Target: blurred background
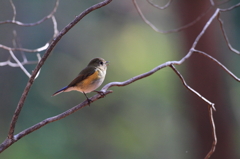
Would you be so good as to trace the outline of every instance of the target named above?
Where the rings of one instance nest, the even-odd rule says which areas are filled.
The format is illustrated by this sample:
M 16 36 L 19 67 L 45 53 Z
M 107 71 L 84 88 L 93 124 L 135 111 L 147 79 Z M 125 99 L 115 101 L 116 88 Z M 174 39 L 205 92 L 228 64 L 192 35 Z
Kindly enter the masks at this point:
M 111 87 L 114 92 L 73 114 L 59 121 L 51 123 L 36 131 L 26 136 L 0 154 L 0 159 L 21 159 L 32 158 L 36 159 L 51 158 L 63 159 L 67 158 L 76 159 L 82 158 L 89 159 L 120 159 L 124 158 L 153 159 L 199 159 L 204 157 L 210 149 L 212 141 L 212 131 L 208 115 L 207 104 L 194 95 L 185 88 L 176 74 L 169 68 L 165 68 L 148 77 L 124 87 Z M 160 34 L 155 32 L 142 21 L 131 1 L 127 0 L 115 0 L 108 5 L 91 13 L 85 17 L 61 39 L 42 68 L 40 75 L 33 84 L 19 118 L 16 128 L 17 133 L 49 117 L 54 116 L 80 103 L 85 100 L 84 95 L 78 92 L 63 93 L 55 97 L 50 97 L 54 92 L 71 82 L 93 57 L 102 57 L 110 62 L 105 80 L 102 86 L 113 81 L 124 81 L 135 76 L 146 72 L 167 61 L 179 60 L 187 53 L 193 42 L 215 9 L 210 10 L 199 22 L 184 31 L 170 34 Z M 240 158 L 239 148 L 240 144 L 240 119 L 239 100 L 240 85 L 217 65 L 210 60 L 198 54 L 195 54 L 182 65 L 177 67 L 191 87 L 215 104 L 217 110 L 214 114 L 218 140 L 218 145 L 211 159 L 235 159 Z M 139 5 L 147 19 L 163 30 L 168 30 L 178 28 L 196 19 L 199 15 L 207 10 L 211 3 L 207 0 L 193 0 L 173 1 L 170 7 L 164 10 L 155 9 L 145 1 L 138 0 Z M 0 68 L 0 138 L 2 142 L 7 136 L 10 122 L 15 109 L 28 80 L 28 78 L 20 68 L 5 66 Z M 51 39 L 53 33 L 52 20 L 47 21 L 34 27 L 22 27 L 10 24 L 0 25 L 0 43 L 7 46 L 12 46 L 13 30 L 17 32 L 17 39 L 24 48 L 34 49 L 42 46 Z M 223 37 L 218 22 L 215 20 L 200 41 L 197 48 L 208 53 L 216 58 L 237 75 L 240 76 L 238 55 L 229 51 Z M 14 1 L 17 12 L 16 20 L 27 23 L 37 21 L 51 12 L 55 4 L 54 0 L 33 1 L 29 0 Z M 59 31 L 63 28 L 85 9 L 101 1 L 93 0 L 71 0 L 65 1 L 61 0 L 55 17 L 57 21 Z M 233 48 L 240 50 L 238 43 L 240 22 L 239 20 L 240 8 L 221 14 L 228 35 Z M 0 2 L 0 21 L 12 19 L 13 14 L 10 2 L 6 0 Z M 9 53 L 1 48 L 0 53 L 0 61 L 6 61 L 9 57 Z M 239 2 L 232 0 L 218 7 L 227 8 Z M 26 53 L 29 60 L 37 60 L 35 53 Z M 167 4 L 167 0 L 153 1 L 159 5 Z M 30 73 L 36 65 L 25 66 Z M 21 59 L 20 53 L 16 51 L 16 56 Z M 91 93 L 87 96 L 91 97 L 95 93 Z

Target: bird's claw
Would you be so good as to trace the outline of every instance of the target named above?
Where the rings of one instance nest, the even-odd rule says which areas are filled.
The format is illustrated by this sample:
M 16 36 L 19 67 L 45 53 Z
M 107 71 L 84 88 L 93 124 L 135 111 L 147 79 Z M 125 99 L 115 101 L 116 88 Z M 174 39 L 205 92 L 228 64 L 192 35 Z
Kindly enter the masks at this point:
M 90 108 L 90 103 L 93 102 L 91 99 L 87 98 L 87 101 Z
M 100 95 L 102 96 L 99 98 L 104 98 L 105 97 L 105 93 L 102 91 L 93 91 L 96 92 Z

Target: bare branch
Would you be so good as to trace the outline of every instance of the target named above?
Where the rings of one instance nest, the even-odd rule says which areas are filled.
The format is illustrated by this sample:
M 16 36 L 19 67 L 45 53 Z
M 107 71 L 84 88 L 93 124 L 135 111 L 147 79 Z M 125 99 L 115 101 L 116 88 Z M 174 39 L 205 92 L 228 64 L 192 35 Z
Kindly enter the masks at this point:
M 29 52 L 34 53 L 43 51 L 47 49 L 49 45 L 49 43 L 46 43 L 45 45 L 41 47 L 36 49 L 32 49 L 18 48 L 13 48 L 0 44 L 0 48 L 7 50 L 18 51 L 28 52 L 31 53 Z
M 52 16 L 52 20 L 53 24 L 54 28 L 53 26 L 54 32 L 53 38 L 55 38 L 57 36 L 59 32 L 57 28 L 57 23 L 55 17 L 56 16 Z
M 205 12 L 199 16 L 193 21 L 183 26 L 176 29 L 169 30 L 165 31 L 164 30 L 160 30 L 154 25 L 149 21 L 147 19 L 142 12 L 137 3 L 136 0 L 132 0 L 134 5 L 140 16 L 146 24 L 150 26 L 153 30 L 159 33 L 165 33 L 163 34 L 170 33 L 178 32 L 187 28 L 197 23 L 202 17 L 206 15 L 206 13 L 208 13 L 212 7 L 211 5 L 209 8 L 205 11 L 207 12 Z
M 50 117 L 30 127 L 15 135 L 11 138 L 8 137 L 0 146 L 0 153 L 6 149 L 14 143 L 23 137 L 35 131 L 48 124 L 58 120 L 62 119 L 66 117 L 83 108 L 84 107 L 89 105 L 88 101 L 87 100 L 83 102 L 62 113 L 52 117 Z M 91 99 L 91 103 L 101 98 L 102 96 L 99 94 L 97 94 L 90 98 Z M 105 92 L 105 96 L 106 95 L 113 92 L 109 90 Z
M 170 5 L 172 1 L 173 0 L 169 0 L 164 6 L 160 6 L 155 4 L 150 0 L 147 0 L 148 3 L 152 5 L 152 6 L 157 8 L 161 10 L 165 9 L 170 6 Z
M 193 93 L 195 94 L 207 103 L 210 105 L 208 106 L 209 112 L 209 116 L 212 127 L 212 129 L 213 141 L 212 146 L 208 154 L 206 155 L 205 159 L 209 159 L 214 152 L 217 144 L 217 141 L 216 130 L 213 117 L 213 110 L 216 111 L 216 108 L 214 107 L 214 103 L 212 103 L 205 98 L 189 86 L 188 86 L 183 77 L 180 73 L 174 66 L 175 65 L 170 65 L 170 66 L 179 77 L 181 80 L 184 86 Z
M 8 66 L 6 65 L 13 67 L 21 67 L 17 64 L 19 63 L 14 63 L 9 60 L 2 62 L 0 62 L 0 66 Z M 37 61 L 27 61 L 25 62 L 21 62 L 22 65 L 24 66 L 25 65 L 32 64 L 36 64 L 39 62 Z
M 225 1 L 214 3 L 217 5 L 221 5 L 230 1 L 231 0 L 225 0 Z
M 215 4 L 214 0 L 210 0 L 211 5 L 214 6 Z
M 235 75 L 221 63 L 217 60 L 208 54 L 202 51 L 193 49 L 194 52 L 201 54 L 209 58 L 219 65 L 222 69 L 223 67 L 223 71 L 224 70 L 237 81 L 240 82 L 240 78 L 239 78 Z
M 21 26 L 29 27 L 30 26 L 34 26 L 40 24 L 46 20 L 52 17 L 56 11 L 59 4 L 59 0 L 56 0 L 55 6 L 52 12 L 51 13 L 40 20 L 36 22 L 32 23 L 25 23 L 18 21 L 15 20 L 15 15 L 16 17 L 15 13 L 16 15 L 16 10 L 14 4 L 13 5 L 12 1 L 10 1 L 14 11 L 14 15 L 12 20 L 0 21 L 0 24 L 10 24 L 8 23 L 15 24 Z
M 26 86 L 20 99 L 17 107 L 14 114 L 11 122 L 9 131 L 8 136 L 8 144 L 11 145 L 14 141 L 14 134 L 15 126 L 22 108 L 24 104 L 25 100 L 32 85 L 34 81 L 34 80 L 38 73 L 40 69 L 43 65 L 44 63 L 47 59 L 53 49 L 61 38 L 73 27 L 84 17 L 91 12 L 104 6 L 110 3 L 113 0 L 105 0 L 103 1 L 90 7 L 84 11 L 79 15 L 75 17 L 75 19 L 66 26 L 57 36 L 57 37 L 52 40 L 48 48 L 40 61 L 34 70 Z M 10 140 L 10 144 L 9 142 Z
M 38 62 L 42 61 L 41 60 L 41 56 L 38 52 L 37 54 Z M 39 75 L 41 70 L 40 68 L 36 75 L 35 80 Z
M 12 21 L 15 21 L 16 17 L 16 8 L 13 2 L 11 1 L 13 0 L 10 0 L 11 5 L 13 10 L 13 16 Z
M 237 4 L 225 9 L 220 9 L 222 13 L 223 12 L 224 12 L 232 10 L 240 6 L 240 3 L 237 3 Z
M 117 86 L 119 87 L 128 85 L 136 81 L 149 76 L 161 69 L 170 65 L 173 63 L 174 63 L 174 61 L 170 61 L 165 63 L 164 63 L 160 65 L 145 73 L 138 75 L 127 80 L 123 82 L 112 82 L 105 85 L 101 90 L 103 93 L 107 91 L 110 87 Z
M 26 86 L 20 99 L 12 119 L 9 130 L 8 137 L 0 146 L 0 152 L 4 151 L 8 147 L 23 137 L 37 130 L 47 124 L 61 119 L 75 112 L 88 105 L 88 101 L 85 101 L 74 107 L 60 114 L 53 117 L 48 118 L 30 127 L 15 135 L 14 134 L 16 123 L 18 119 L 20 113 L 30 89 L 35 79 L 39 74 L 39 72 L 45 62 L 58 42 L 60 41 L 62 37 L 84 17 L 91 12 L 104 6 L 113 1 L 111 0 L 105 0 L 101 2 L 90 7 L 77 16 L 76 15 L 75 19 L 59 32 L 58 33 L 56 20 L 53 14 L 57 11 L 54 9 L 51 15 L 44 17 L 47 19 L 52 17 L 54 31 L 53 40 L 49 43 L 48 43 L 43 47 L 33 50 L 26 49 L 20 48 L 11 48 L 0 44 L 0 48 L 8 50 L 11 56 L 17 63 L 13 63 L 9 60 L 5 62 L 0 63 L 0 65 L 10 65 L 17 64 L 22 70 L 26 69 L 23 67 L 24 63 L 29 62 L 24 60 L 22 63 L 17 59 L 13 52 L 13 51 L 17 50 L 27 52 L 39 52 L 45 50 L 46 51 L 41 59 L 40 54 L 37 55 L 39 62 L 38 64 L 32 73 L 32 75 L 29 74 L 30 78 Z M 192 46 L 187 54 L 183 58 L 178 61 L 169 61 L 162 64 L 154 68 L 148 72 L 138 75 L 127 80 L 123 82 L 112 82 L 105 85 L 101 90 L 105 95 L 113 92 L 108 88 L 115 86 L 125 86 L 143 78 L 145 78 L 153 74 L 159 70 L 168 66 L 172 68 L 174 72 L 178 75 L 182 82 L 185 87 L 204 101 L 209 104 L 209 114 L 211 122 L 213 129 L 213 135 L 214 139 L 212 147 L 210 151 L 206 157 L 210 157 L 214 151 L 217 143 L 216 132 L 214 123 L 213 118 L 213 110 L 215 110 L 214 103 L 212 103 L 189 86 L 188 86 L 183 77 L 173 65 L 180 65 L 191 56 L 193 52 L 199 53 L 209 58 L 215 62 L 219 65 L 229 74 L 238 81 L 240 81 L 236 76 L 217 60 L 206 53 L 195 49 L 200 39 L 204 34 L 214 19 L 218 16 L 221 11 L 228 11 L 240 5 L 240 3 L 236 5 L 227 9 L 221 9 L 217 8 L 214 13 L 210 18 L 205 25 L 202 30 L 196 38 Z M 144 21 L 156 31 L 163 33 L 167 33 L 179 31 L 188 27 L 194 24 L 205 15 L 207 11 L 203 14 L 199 16 L 196 20 L 192 22 L 187 25 L 177 29 L 168 31 L 161 31 L 159 30 L 145 18 L 137 4 L 136 0 L 132 0 L 138 12 Z M 99 93 L 90 98 L 92 102 L 97 100 L 102 97 Z M 37 25 L 39 21 L 35 23 L 22 24 L 24 26 L 30 26 Z M 13 16 L 13 20 L 8 23 L 13 23 L 19 25 Z M 210 0 L 211 4 L 214 5 L 214 1 Z M 59 0 L 57 0 L 55 8 L 58 4 Z M 151 4 L 150 0 L 146 0 Z M 171 0 L 168 3 L 170 4 Z
M 18 40 L 17 35 L 17 31 L 15 30 L 13 30 L 13 37 L 14 35 L 13 42 L 13 47 L 16 48 L 19 46 L 20 48 L 21 46 L 21 45 Z M 21 62 L 22 64 L 27 62 L 28 61 L 26 56 L 24 52 L 22 51 L 20 51 L 20 52 L 22 56 L 23 61 Z
M 216 148 L 217 142 L 216 129 L 213 116 L 213 110 L 211 106 L 208 107 L 209 112 L 209 116 L 212 128 L 212 132 L 213 140 L 212 146 L 210 150 L 204 159 L 209 159 L 214 152 Z
M 45 50 L 49 47 L 49 43 L 48 41 L 45 45 L 39 48 L 35 49 L 28 49 L 19 47 L 18 48 L 16 44 L 14 44 L 15 47 L 13 48 L 0 44 L 0 48 L 10 51 L 10 50 L 15 51 L 27 52 L 31 53 L 29 52 L 34 53 L 41 52 Z M 56 20 L 54 16 L 52 16 L 53 26 L 54 33 L 52 38 L 56 37 L 59 32 L 57 28 L 57 24 Z M 16 31 L 13 32 L 15 39 L 17 35 L 16 36 Z M 27 57 L 22 57 L 25 58 Z M 16 43 L 15 41 L 14 43 Z
M 180 73 L 174 66 L 175 65 L 170 65 L 170 66 L 177 75 L 178 75 L 182 82 L 185 87 L 190 91 L 196 95 L 204 101 L 209 105 L 216 111 L 216 108 L 214 107 L 214 103 L 211 102 L 204 97 L 196 91 L 189 86 L 188 86 L 183 77 Z
M 226 42 L 228 47 L 231 51 L 236 53 L 239 54 L 240 54 L 240 52 L 232 47 L 231 44 L 232 43 L 230 43 L 225 30 L 223 24 L 224 26 L 223 22 L 224 23 L 222 19 L 221 20 L 220 15 L 221 11 L 218 15 L 218 20 L 220 23 L 220 27 L 222 32 L 224 36 L 224 38 Z
M 11 56 L 16 62 L 26 75 L 30 78 L 31 77 L 30 73 L 26 70 L 22 64 L 17 58 L 12 51 L 13 50 L 9 50 L 9 52 Z

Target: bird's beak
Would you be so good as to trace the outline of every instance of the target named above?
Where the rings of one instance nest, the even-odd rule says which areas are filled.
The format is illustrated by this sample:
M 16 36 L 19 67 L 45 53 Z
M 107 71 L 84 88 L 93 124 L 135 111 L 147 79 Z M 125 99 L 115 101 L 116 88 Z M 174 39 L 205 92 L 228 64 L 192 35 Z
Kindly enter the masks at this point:
M 108 62 L 107 60 L 105 64 L 108 66 L 109 64 L 109 60 Z

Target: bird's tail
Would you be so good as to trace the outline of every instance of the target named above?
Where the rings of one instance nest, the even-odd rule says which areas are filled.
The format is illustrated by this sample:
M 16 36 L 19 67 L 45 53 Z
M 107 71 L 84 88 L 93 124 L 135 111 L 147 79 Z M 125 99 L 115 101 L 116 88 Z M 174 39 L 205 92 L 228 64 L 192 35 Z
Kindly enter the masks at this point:
M 68 87 L 67 85 L 66 87 L 64 87 L 53 94 L 52 96 L 55 96 L 65 91 Z

